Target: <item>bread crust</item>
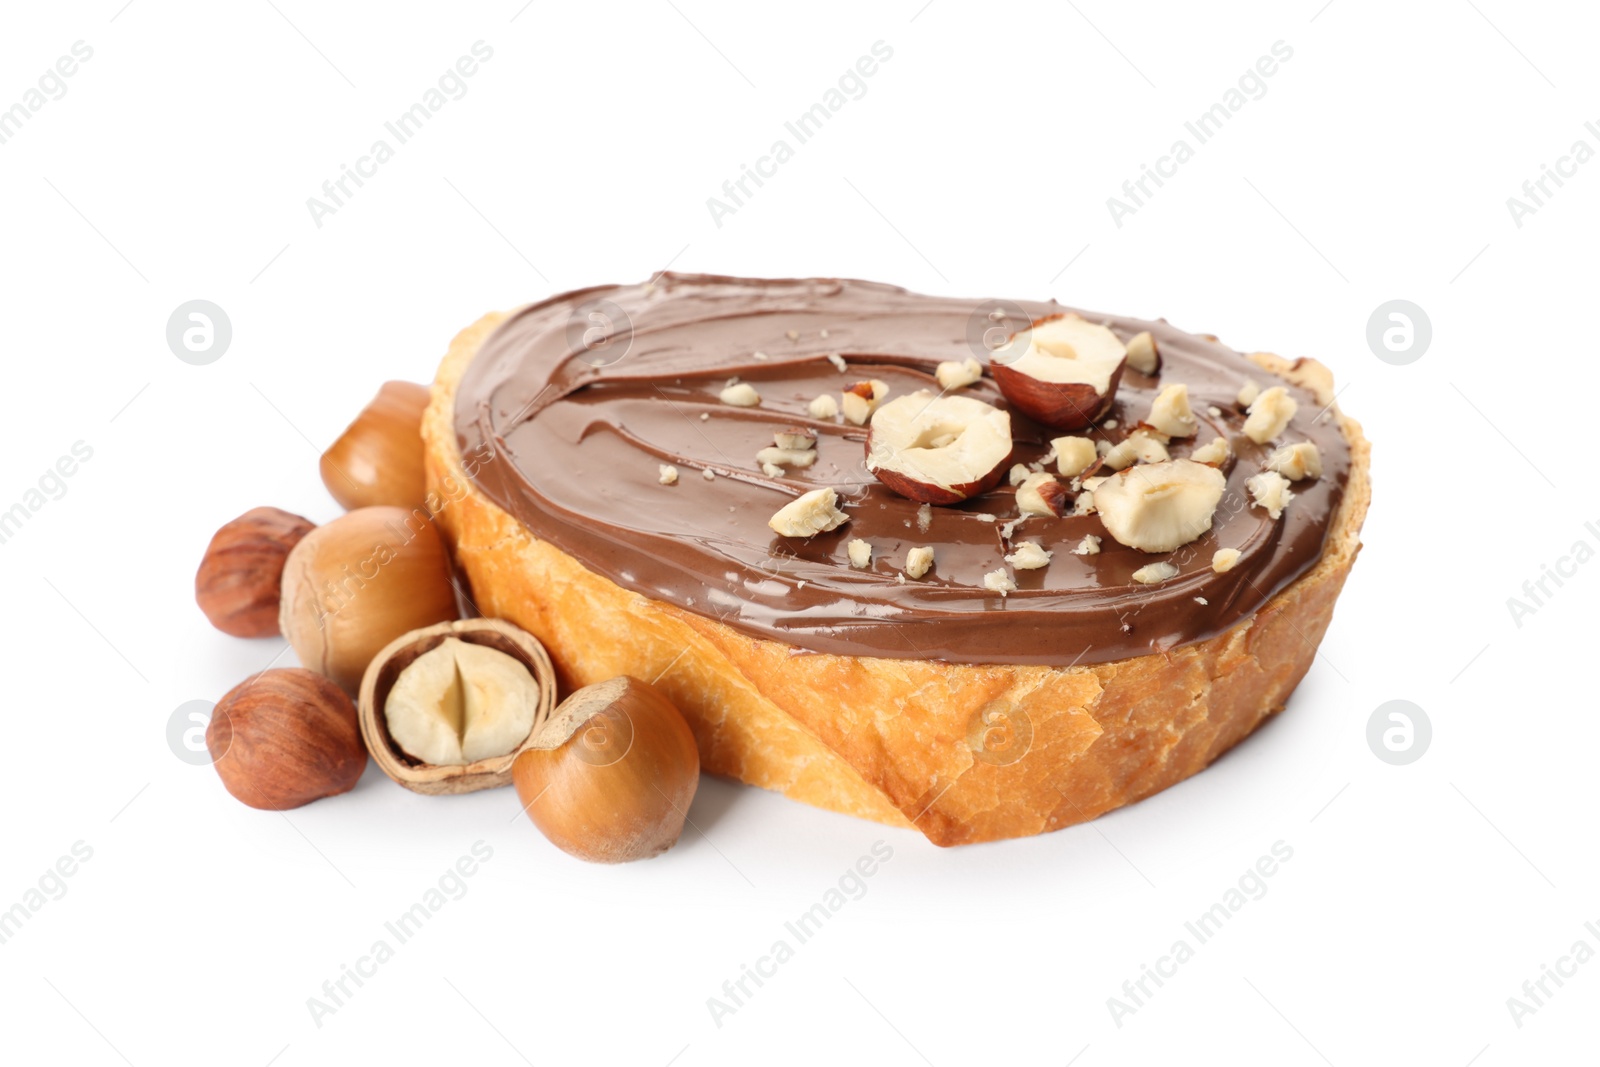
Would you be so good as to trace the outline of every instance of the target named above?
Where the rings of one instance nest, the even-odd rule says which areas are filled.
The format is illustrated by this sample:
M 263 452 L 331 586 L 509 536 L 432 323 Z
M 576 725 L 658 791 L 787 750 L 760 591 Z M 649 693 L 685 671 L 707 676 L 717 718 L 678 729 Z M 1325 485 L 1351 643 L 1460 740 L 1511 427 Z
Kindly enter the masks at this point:
M 1254 616 L 1217 637 L 1167 652 L 1077 667 L 974 665 L 800 652 L 621 588 L 529 531 L 479 492 L 463 469 L 454 428 L 455 388 L 482 342 L 507 315 L 492 312 L 458 334 L 441 364 L 423 424 L 429 490 L 440 503 L 436 518 L 452 545 L 482 614 L 512 621 L 541 639 L 556 666 L 562 692 L 624 674 L 652 681 L 684 711 L 696 737 L 703 769 L 827 809 L 918 830 L 941 847 L 1031 835 L 1081 822 L 1164 789 L 1204 768 L 1282 707 L 1311 664 L 1360 545 L 1359 532 L 1370 500 L 1369 446 L 1358 424 L 1338 411 L 1328 370 L 1314 361 L 1250 355 L 1261 368 L 1312 390 L 1337 420 L 1351 448 L 1351 470 L 1324 554 L 1315 567 L 1269 600 Z M 974 742 L 991 718 L 994 728 L 1009 730 L 1013 746 L 999 757 Z

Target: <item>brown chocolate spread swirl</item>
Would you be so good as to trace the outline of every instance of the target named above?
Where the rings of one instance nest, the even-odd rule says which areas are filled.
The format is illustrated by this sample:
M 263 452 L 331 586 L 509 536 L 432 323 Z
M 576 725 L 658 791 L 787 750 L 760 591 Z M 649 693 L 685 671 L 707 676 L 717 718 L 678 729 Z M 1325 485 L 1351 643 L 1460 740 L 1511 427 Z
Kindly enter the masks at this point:
M 1210 638 L 1243 621 L 1318 561 L 1348 475 L 1351 454 L 1336 420 L 1307 390 L 1280 382 L 1223 344 L 1157 322 L 1082 313 L 1124 339 L 1150 329 L 1163 357 L 1157 377 L 1127 369 L 1108 419 L 1117 426 L 1078 432 L 1117 443 L 1145 417 L 1162 384 L 1186 383 L 1200 433 L 1168 445 L 1174 459 L 1221 434 L 1233 447 L 1227 489 L 1209 533 L 1171 553 L 1151 555 L 1116 543 L 1095 515 L 1025 519 L 1004 539 L 1001 528 L 1018 514 L 1009 485 L 951 507 L 934 507 L 928 529 L 919 529 L 918 506 L 879 483 L 863 466 L 866 428 L 808 416 L 808 402 L 864 379 L 882 379 L 896 396 L 924 388 L 937 392 L 935 365 L 984 355 L 981 338 L 1023 329 L 1029 320 L 1069 310 L 1053 302 L 977 301 L 924 296 L 886 285 L 839 279 L 763 280 L 666 273 L 652 284 L 593 288 L 557 296 L 517 312 L 486 341 L 458 387 L 455 428 L 462 453 L 490 457 L 473 474 L 479 489 L 533 533 L 624 588 L 805 652 L 982 663 L 1069 666 L 1147 654 Z M 1244 485 L 1273 449 L 1245 438 L 1236 397 L 1245 379 L 1287 386 L 1300 408 L 1276 444 L 1313 440 L 1322 454 L 1323 476 L 1294 484 L 1295 498 L 1277 521 L 1252 503 Z M 775 511 L 800 493 L 824 486 L 836 488 L 849 523 L 806 540 L 776 536 L 766 524 Z M 818 436 L 816 464 L 769 477 L 754 457 L 787 426 L 809 426 Z M 1024 539 L 1054 551 L 1047 568 L 1011 571 L 1018 589 L 1003 598 L 982 581 Z M 1012 411 L 1015 463 L 1041 459 L 1055 433 Z M 934 569 L 917 581 L 901 575 L 909 549 L 926 545 L 935 551 Z M 735 376 L 760 392 L 759 407 L 720 403 L 719 393 Z M 1132 572 L 1157 559 L 1177 565 L 1179 576 L 1153 586 L 1133 581 Z M 873 545 L 872 563 L 865 570 L 851 567 L 845 546 L 856 537 Z M 1008 408 L 987 376 L 962 393 Z M 1243 553 L 1235 569 L 1215 574 L 1210 561 L 1220 547 Z M 1072 550 L 1088 533 L 1102 538 L 1099 554 L 1077 556 Z M 678 468 L 677 484 L 660 485 L 660 464 Z

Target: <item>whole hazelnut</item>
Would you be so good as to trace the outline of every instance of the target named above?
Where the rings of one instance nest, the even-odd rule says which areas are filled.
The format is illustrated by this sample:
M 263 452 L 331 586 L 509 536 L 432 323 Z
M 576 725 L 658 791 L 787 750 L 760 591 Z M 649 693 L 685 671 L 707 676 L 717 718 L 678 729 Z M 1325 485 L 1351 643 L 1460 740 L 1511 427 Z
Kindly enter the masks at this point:
M 425 501 L 424 450 L 421 435 L 421 422 L 430 394 L 427 386 L 401 381 L 384 382 L 376 396 L 323 455 L 320 462 L 321 478 L 332 496 L 347 509 L 379 505 L 418 507 Z
M 513 762 L 513 780 L 526 813 L 551 842 L 570 854 L 591 862 L 614 863 L 652 857 L 671 847 L 680 836 L 698 784 L 699 760 L 695 739 L 679 710 L 655 687 L 631 677 L 620 677 L 577 690 L 558 706 L 548 720 L 536 727 L 529 746 Z
M 207 747 L 225 787 L 236 798 L 250 807 L 266 810 L 287 810 L 353 789 L 365 769 L 367 755 L 360 732 L 356 709 L 349 696 L 328 678 L 301 668 L 274 668 L 252 677 L 228 692 L 216 706 L 206 732 Z
M 279 632 L 279 607 L 282 573 L 290 552 L 315 526 L 309 520 L 275 507 L 257 507 L 225 524 L 213 535 L 195 577 L 195 600 L 210 622 L 222 632 L 239 637 L 276 636 Z
M 441 537 L 425 512 L 392 507 L 359 508 L 325 524 L 304 537 L 290 554 L 284 568 L 279 626 L 304 666 L 330 677 L 350 693 L 356 693 L 368 664 L 388 643 L 412 630 L 455 619 L 459 614 L 448 555 Z

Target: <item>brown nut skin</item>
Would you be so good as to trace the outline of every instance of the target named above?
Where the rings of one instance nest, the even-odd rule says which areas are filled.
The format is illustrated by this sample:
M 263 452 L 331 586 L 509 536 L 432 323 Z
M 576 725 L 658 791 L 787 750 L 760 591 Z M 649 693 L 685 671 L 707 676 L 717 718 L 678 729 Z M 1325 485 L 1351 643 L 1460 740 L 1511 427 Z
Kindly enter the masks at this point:
M 653 857 L 671 847 L 679 838 L 699 781 L 699 757 L 694 737 L 678 709 L 653 686 L 630 677 L 620 677 L 575 691 L 536 729 L 533 744 L 516 758 L 511 773 L 524 810 L 550 841 L 569 854 L 593 863 L 617 863 Z
M 301 668 L 274 668 L 254 676 L 228 692 L 216 706 L 206 732 L 207 747 L 225 787 L 237 799 L 250 807 L 266 810 L 287 810 L 354 789 L 368 761 L 353 703 L 347 694 L 326 677 Z
M 376 396 L 323 455 L 320 462 L 321 477 L 330 494 L 347 510 L 378 505 L 390 505 L 410 508 L 423 505 L 426 493 L 421 421 L 430 394 L 427 386 L 401 381 L 384 382 Z
M 292 549 L 316 526 L 302 517 L 274 507 L 257 507 L 222 526 L 211 539 L 195 577 L 195 599 L 204 614 L 217 629 L 236 637 L 262 637 L 278 635 L 281 580 L 285 563 Z
M 1107 391 L 1103 395 L 1087 384 L 1046 382 L 999 363 L 990 363 L 990 370 L 999 389 L 1013 408 L 1040 423 L 1062 432 L 1084 429 L 1106 415 L 1112 408 L 1126 362 L 1110 376 Z
M 285 565 L 280 606 L 280 628 L 304 666 L 330 677 L 348 692 L 356 693 L 367 665 L 387 644 L 410 631 L 456 619 L 459 615 L 446 547 L 426 513 L 394 507 L 373 507 L 354 510 L 312 531 L 295 547 Z
M 940 506 L 952 505 L 989 491 L 999 484 L 1010 465 L 1011 457 L 1010 453 L 989 472 L 976 480 L 955 485 L 948 488 L 919 480 L 903 472 L 876 467 L 870 471 L 879 481 L 898 495 L 917 502 Z M 866 455 L 870 456 L 872 451 L 872 433 L 869 429 L 866 445 Z

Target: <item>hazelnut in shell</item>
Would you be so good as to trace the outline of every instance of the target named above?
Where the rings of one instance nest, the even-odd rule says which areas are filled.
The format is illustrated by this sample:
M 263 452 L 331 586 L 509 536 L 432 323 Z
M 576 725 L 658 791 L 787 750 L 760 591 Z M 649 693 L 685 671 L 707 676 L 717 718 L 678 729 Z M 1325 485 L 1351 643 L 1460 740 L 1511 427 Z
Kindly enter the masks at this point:
M 329 677 L 354 694 L 369 663 L 385 645 L 412 630 L 457 618 L 458 612 L 449 559 L 442 539 L 425 513 L 394 507 L 373 507 L 354 510 L 310 532 L 290 553 L 283 574 L 280 627 L 303 665 Z
M 320 464 L 321 477 L 330 494 L 346 509 L 383 505 L 414 507 L 423 505 L 426 493 L 421 422 L 430 395 L 427 386 L 401 381 L 384 382 L 377 395 L 323 455 Z
M 228 692 L 216 706 L 206 732 L 207 747 L 225 787 L 236 798 L 250 807 L 266 810 L 287 810 L 352 790 L 366 767 L 366 756 L 354 704 L 346 693 L 326 677 L 301 668 L 274 668 L 254 676 Z
M 409 790 L 429 795 L 457 794 L 511 785 L 513 759 L 532 742 L 530 726 L 509 727 L 509 721 L 538 723 L 548 718 L 555 704 L 555 671 L 544 648 L 534 636 L 501 619 L 477 618 L 439 624 L 401 635 L 375 656 L 363 676 L 358 704 L 362 732 L 374 760 L 385 774 Z M 486 723 L 499 740 L 486 748 L 469 745 L 467 738 Z M 417 727 L 443 741 L 445 752 L 416 742 Z M 440 677 L 437 660 L 443 655 L 452 660 L 454 679 Z M 461 645 L 471 646 L 471 652 L 496 654 L 488 666 Z M 474 732 L 473 719 L 484 720 Z
M 236 637 L 262 637 L 278 635 L 281 580 L 287 558 L 297 543 L 314 529 L 314 524 L 300 516 L 272 507 L 256 507 L 224 525 L 213 535 L 195 577 L 195 600 L 210 622 L 220 631 Z
M 671 847 L 679 838 L 698 784 L 699 760 L 695 739 L 681 713 L 658 689 L 626 675 L 577 690 L 534 730 L 530 746 L 517 756 L 511 773 L 525 812 L 552 843 L 572 855 L 590 862 L 616 863 L 652 857 Z

